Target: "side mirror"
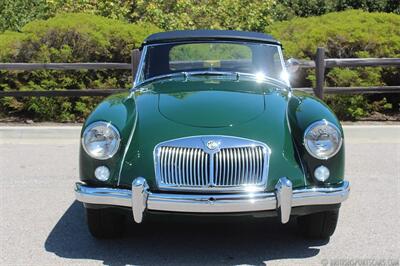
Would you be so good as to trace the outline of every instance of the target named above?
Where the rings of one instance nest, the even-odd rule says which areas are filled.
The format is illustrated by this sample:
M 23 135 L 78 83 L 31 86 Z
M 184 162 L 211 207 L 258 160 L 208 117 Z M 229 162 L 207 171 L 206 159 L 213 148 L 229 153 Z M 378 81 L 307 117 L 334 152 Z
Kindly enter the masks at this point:
M 299 70 L 300 66 L 300 61 L 296 59 L 292 58 L 291 58 L 286 61 L 286 66 L 288 73 L 292 74 L 293 73 L 297 72 Z

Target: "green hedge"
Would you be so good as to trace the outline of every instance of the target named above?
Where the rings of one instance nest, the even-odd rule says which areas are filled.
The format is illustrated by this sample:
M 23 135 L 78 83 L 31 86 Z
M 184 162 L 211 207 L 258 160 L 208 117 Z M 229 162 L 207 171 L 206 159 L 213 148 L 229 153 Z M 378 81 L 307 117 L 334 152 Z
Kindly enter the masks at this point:
M 381 57 L 400 58 L 400 15 L 384 13 L 370 13 L 357 10 L 350 11 L 330 13 L 322 16 L 305 18 L 296 18 L 289 21 L 276 23 L 264 30 L 270 32 L 281 41 L 285 49 L 285 56 L 307 59 L 314 59 L 317 47 L 326 47 L 326 58 L 352 58 Z M 326 71 L 326 86 L 368 86 L 399 85 L 400 77 L 400 68 L 364 67 L 366 68 L 336 68 Z M 327 98 L 328 103 L 342 119 L 356 119 L 367 115 L 374 111 L 383 112 L 399 112 L 399 96 L 390 94 L 387 98 L 373 96 L 371 97 L 360 96 L 336 96 Z M 297 86 L 313 86 L 316 79 L 312 70 L 299 76 L 301 81 Z
M 20 33 L 6 32 L 0 35 L 0 62 L 129 62 L 131 50 L 139 46 L 145 37 L 152 33 L 161 31 L 158 28 L 148 23 L 130 24 L 89 14 L 63 14 L 45 21 L 40 20 L 32 22 L 23 27 Z M 122 70 L 104 71 L 83 71 L 0 71 L 0 90 L 52 90 L 98 88 L 128 88 L 132 83 L 131 72 Z M 3 116 L 26 116 L 41 120 L 69 121 L 82 120 L 92 109 L 100 99 L 92 97 L 83 97 L 75 99 L 59 98 L 8 98 L 0 98 L 0 111 Z
M 90 14 L 69 14 L 58 15 L 48 20 L 37 20 L 29 23 L 18 32 L 7 31 L 0 35 L 0 62 L 129 62 L 131 49 L 137 47 L 147 35 L 162 30 L 146 22 L 131 24 Z M 400 16 L 395 14 L 373 13 L 351 10 L 346 12 L 332 13 L 318 17 L 296 18 L 286 22 L 277 22 L 270 25 L 264 22 L 264 31 L 271 33 L 284 44 L 286 56 L 313 60 L 317 46 L 327 47 L 327 57 L 400 57 Z M 129 87 L 132 81 L 129 71 L 117 70 L 113 71 L 4 71 L 0 72 L 0 90 L 44 90 Z M 36 120 L 73 121 L 84 119 L 100 99 L 92 97 L 83 97 L 75 99 L 61 98 L 14 98 L 8 97 L 0 99 L 0 116 L 17 116 L 30 117 Z M 393 94 L 385 98 L 378 96 L 360 96 L 336 96 L 327 98 L 328 103 L 342 119 L 355 119 L 365 116 L 374 111 L 385 112 L 399 112 L 399 97 Z M 327 72 L 327 86 L 354 86 L 399 85 L 400 76 L 398 68 L 362 68 L 358 69 L 336 68 Z M 311 71 L 300 75 L 301 86 L 312 86 L 315 79 Z
M 400 14 L 400 5 L 398 0 L 263 0 L 167 0 L 71 0 L 0 0 L 0 32 L 7 30 L 14 30 L 18 31 L 27 23 L 36 19 L 47 19 L 61 13 L 88 13 L 132 23 L 143 21 L 152 23 L 165 30 L 175 29 L 216 28 L 262 31 L 264 27 L 275 21 L 287 20 L 297 16 L 304 17 L 321 15 L 332 12 L 350 9 L 359 9 L 371 12 L 392 12 Z

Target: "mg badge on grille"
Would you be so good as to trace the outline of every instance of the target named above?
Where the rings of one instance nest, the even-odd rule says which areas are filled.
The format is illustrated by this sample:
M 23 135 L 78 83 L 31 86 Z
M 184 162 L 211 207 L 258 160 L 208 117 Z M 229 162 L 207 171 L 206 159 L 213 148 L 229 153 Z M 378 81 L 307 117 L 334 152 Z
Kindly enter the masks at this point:
M 208 141 L 206 145 L 208 149 L 213 150 L 218 149 L 220 145 L 220 143 L 216 141 L 211 140 L 209 141 Z

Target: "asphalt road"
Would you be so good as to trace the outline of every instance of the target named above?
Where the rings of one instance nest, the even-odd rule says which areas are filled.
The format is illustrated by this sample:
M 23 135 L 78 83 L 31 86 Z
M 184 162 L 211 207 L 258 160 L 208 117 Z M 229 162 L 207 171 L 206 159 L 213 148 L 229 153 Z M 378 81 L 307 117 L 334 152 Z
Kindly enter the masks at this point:
M 282 226 L 276 219 L 243 221 L 224 223 L 204 223 L 173 221 L 155 222 L 141 226 L 130 225 L 126 237 L 118 240 L 99 241 L 92 238 L 86 229 L 82 205 L 74 200 L 73 186 L 78 173 L 77 158 L 79 127 L 0 127 L 0 265 L 166 265 L 170 264 L 189 265 L 282 265 L 399 265 L 400 243 L 399 187 L 400 177 L 400 126 L 375 126 L 345 126 L 346 150 L 346 175 L 352 186 L 350 198 L 342 205 L 338 227 L 333 237 L 328 241 L 305 240 L 297 234 L 294 222 Z

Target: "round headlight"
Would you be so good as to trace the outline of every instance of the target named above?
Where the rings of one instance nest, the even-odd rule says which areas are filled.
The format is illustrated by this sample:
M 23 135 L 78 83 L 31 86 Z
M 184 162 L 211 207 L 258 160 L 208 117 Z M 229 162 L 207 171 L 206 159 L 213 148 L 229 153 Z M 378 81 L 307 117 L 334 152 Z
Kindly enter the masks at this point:
M 86 152 L 92 157 L 96 159 L 103 160 L 111 158 L 117 151 L 119 147 L 120 141 L 120 136 L 118 130 L 114 126 L 109 123 L 103 122 L 95 122 L 87 127 L 83 133 L 82 142 L 83 147 Z
M 304 143 L 305 147 L 310 154 L 317 159 L 326 160 L 332 157 L 340 150 L 342 143 L 342 137 L 339 129 L 333 124 L 325 120 L 321 120 L 313 123 L 306 129 L 304 136 Z

